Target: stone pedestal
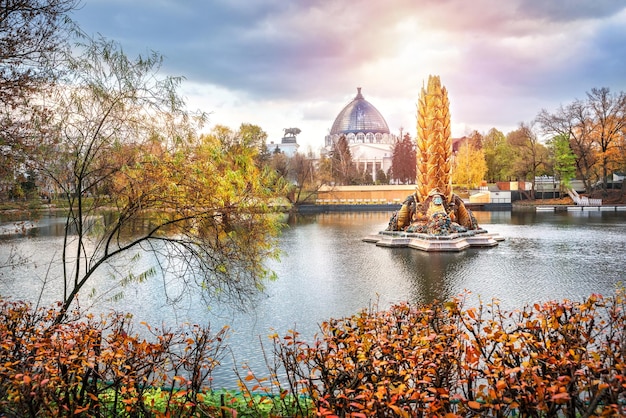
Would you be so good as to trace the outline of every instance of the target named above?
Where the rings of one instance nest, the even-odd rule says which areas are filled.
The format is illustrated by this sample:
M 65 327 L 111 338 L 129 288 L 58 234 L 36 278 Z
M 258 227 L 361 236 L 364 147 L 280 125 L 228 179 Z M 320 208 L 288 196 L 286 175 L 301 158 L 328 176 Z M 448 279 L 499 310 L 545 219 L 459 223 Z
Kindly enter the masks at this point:
M 486 230 L 479 229 L 460 233 L 456 233 L 442 236 L 418 233 L 409 233 L 401 231 L 382 231 L 376 234 L 370 235 L 362 239 L 365 242 L 375 243 L 377 246 L 386 247 L 407 247 L 425 251 L 433 252 L 438 251 L 456 252 L 464 250 L 470 247 L 492 247 L 497 245 L 504 239 L 494 234 L 489 234 Z

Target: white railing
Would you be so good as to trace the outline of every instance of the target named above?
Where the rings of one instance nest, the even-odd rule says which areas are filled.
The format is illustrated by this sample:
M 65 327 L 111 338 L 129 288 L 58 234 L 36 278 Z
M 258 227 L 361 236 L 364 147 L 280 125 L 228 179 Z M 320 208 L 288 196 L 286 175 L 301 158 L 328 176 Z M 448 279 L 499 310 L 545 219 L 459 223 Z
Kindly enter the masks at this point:
M 576 205 L 583 206 L 601 206 L 602 204 L 602 199 L 599 199 L 589 198 L 585 196 L 579 196 L 577 192 L 574 190 L 570 189 L 569 191 L 568 189 L 568 194 L 572 199 Z

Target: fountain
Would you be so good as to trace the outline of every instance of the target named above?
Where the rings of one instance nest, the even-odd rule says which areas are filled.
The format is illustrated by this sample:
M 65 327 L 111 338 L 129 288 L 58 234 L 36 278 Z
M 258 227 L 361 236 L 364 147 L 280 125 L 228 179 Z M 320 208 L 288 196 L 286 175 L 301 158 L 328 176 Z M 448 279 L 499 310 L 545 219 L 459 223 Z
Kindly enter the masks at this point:
M 362 241 L 375 243 L 379 246 L 394 247 L 409 247 L 426 251 L 460 251 L 469 247 L 491 247 L 497 245 L 501 238 L 480 228 L 475 218 L 459 196 L 452 192 L 452 148 L 449 107 L 447 91 L 441 84 L 438 76 L 429 76 L 427 91 L 422 88 L 418 104 L 417 131 L 417 150 L 416 191 L 407 197 L 399 210 L 392 215 L 386 230 L 365 237 Z

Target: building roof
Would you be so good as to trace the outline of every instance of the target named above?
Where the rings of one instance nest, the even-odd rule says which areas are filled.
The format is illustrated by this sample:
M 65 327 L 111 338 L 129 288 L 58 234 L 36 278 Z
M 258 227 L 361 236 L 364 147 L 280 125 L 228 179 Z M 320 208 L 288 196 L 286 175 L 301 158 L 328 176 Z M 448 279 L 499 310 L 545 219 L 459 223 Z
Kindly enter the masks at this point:
M 346 105 L 336 118 L 330 131 L 331 135 L 337 134 L 338 135 L 363 132 L 364 133 L 390 133 L 387 123 L 380 113 L 372 104 L 365 100 L 361 92 L 361 88 L 358 87 L 356 97 L 350 103 Z

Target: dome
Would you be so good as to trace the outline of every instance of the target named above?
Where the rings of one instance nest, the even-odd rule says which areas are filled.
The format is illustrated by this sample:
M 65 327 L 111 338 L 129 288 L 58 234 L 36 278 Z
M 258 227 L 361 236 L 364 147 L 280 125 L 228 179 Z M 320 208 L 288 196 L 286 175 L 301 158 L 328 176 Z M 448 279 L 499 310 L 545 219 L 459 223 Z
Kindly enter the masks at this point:
M 357 87 L 357 96 L 347 105 L 343 109 L 338 115 L 333 124 L 330 133 L 332 135 L 337 135 L 363 133 L 372 133 L 389 134 L 390 131 L 386 122 L 378 110 L 373 105 L 366 101 L 361 93 L 361 88 Z

